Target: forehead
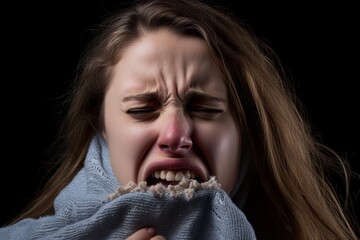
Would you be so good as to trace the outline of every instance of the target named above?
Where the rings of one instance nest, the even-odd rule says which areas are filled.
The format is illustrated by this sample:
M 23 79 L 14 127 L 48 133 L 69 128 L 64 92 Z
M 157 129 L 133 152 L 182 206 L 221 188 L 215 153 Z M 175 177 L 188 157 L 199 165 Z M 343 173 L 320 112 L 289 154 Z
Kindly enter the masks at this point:
M 176 87 L 178 91 L 190 88 L 197 88 L 207 90 L 213 88 L 219 91 L 226 91 L 226 87 L 221 74 L 212 60 L 206 44 L 202 39 L 194 37 L 181 36 L 164 29 L 155 32 L 147 33 L 139 39 L 126 48 L 120 60 L 114 69 L 112 81 L 120 83 L 126 91 L 145 90 L 154 89 L 158 90 L 165 87 L 168 89 Z

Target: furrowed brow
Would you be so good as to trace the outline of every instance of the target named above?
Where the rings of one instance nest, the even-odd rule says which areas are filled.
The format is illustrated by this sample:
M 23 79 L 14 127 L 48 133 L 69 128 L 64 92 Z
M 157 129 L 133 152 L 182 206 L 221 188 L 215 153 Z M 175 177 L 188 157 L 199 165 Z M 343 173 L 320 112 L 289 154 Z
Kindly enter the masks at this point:
M 157 92 L 147 92 L 138 94 L 135 95 L 127 96 L 122 99 L 124 103 L 125 102 L 130 101 L 132 100 L 143 101 L 159 101 L 160 99 L 160 97 Z
M 192 90 L 186 94 L 186 100 L 187 102 L 192 101 L 200 102 L 204 101 L 209 102 L 221 102 L 225 103 L 227 102 L 226 99 L 221 98 L 210 95 L 206 93 Z

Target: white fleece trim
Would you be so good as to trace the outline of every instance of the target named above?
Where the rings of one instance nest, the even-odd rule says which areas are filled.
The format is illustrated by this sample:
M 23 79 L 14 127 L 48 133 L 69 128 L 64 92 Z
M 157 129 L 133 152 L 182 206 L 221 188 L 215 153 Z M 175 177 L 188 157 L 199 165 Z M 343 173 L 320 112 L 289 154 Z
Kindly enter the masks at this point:
M 221 185 L 216 180 L 215 176 L 211 176 L 209 180 L 205 182 L 201 182 L 201 183 L 194 179 L 189 179 L 183 178 L 178 184 L 174 185 L 170 185 L 166 186 L 161 183 L 158 183 L 155 185 L 148 186 L 146 181 L 143 181 L 137 184 L 133 182 L 129 182 L 127 185 L 118 187 L 116 192 L 112 193 L 107 196 L 110 201 L 118 197 L 128 193 L 139 192 L 153 192 L 156 196 L 160 197 L 164 195 L 164 194 L 168 194 L 172 197 L 183 197 L 188 200 L 192 199 L 194 197 L 195 191 L 206 189 L 220 189 Z

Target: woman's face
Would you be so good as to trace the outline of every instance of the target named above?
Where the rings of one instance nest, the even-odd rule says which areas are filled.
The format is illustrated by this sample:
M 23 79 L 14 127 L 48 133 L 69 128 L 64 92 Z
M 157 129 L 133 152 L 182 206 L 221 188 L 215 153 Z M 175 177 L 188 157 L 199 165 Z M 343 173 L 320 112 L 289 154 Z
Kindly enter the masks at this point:
M 206 181 L 211 176 L 215 176 L 222 187 L 228 193 L 232 190 L 238 174 L 240 150 L 240 140 L 237 128 L 230 112 L 227 90 L 223 77 L 212 62 L 205 42 L 197 38 L 180 36 L 163 29 L 156 32 L 148 33 L 127 48 L 118 64 L 114 67 L 112 77 L 105 95 L 104 104 L 104 118 L 105 126 L 103 134 L 108 144 L 111 162 L 113 170 L 120 183 L 124 185 L 130 181 L 136 182 L 147 181 L 150 185 L 161 181 L 165 184 L 173 184 L 184 178 L 195 178 L 201 181 Z

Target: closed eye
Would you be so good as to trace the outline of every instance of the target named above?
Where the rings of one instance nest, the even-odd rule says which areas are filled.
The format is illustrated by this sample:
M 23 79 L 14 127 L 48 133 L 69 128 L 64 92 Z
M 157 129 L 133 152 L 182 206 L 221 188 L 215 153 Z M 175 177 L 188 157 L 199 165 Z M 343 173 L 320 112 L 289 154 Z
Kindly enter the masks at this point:
M 154 118 L 156 115 L 157 117 L 158 110 L 155 108 L 133 108 L 126 111 L 126 113 L 132 117 L 136 119 L 143 120 L 148 120 Z
M 199 107 L 194 107 L 192 108 L 187 110 L 191 117 L 194 117 L 206 120 L 209 120 L 214 119 L 220 115 L 223 111 L 222 109 L 213 108 Z

